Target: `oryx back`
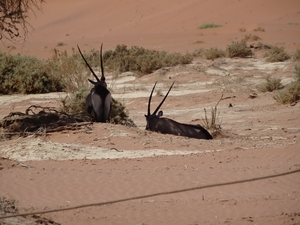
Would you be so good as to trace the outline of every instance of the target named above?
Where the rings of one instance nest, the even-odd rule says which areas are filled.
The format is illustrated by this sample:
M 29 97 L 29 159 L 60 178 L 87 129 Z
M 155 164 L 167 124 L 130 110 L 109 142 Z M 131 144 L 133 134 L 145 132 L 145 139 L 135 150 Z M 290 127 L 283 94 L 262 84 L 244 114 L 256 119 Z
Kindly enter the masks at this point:
M 97 81 L 95 81 L 88 79 L 94 86 L 91 90 L 89 94 L 86 99 L 86 109 L 90 116 L 97 122 L 106 122 L 109 118 L 111 106 L 111 94 L 107 88 L 107 85 L 105 81 L 104 71 L 103 67 L 102 50 L 102 46 L 101 44 L 100 53 L 100 66 L 102 75 L 100 80 L 93 70 L 84 57 L 78 45 L 78 49 L 79 51 L 86 64 L 90 70 Z

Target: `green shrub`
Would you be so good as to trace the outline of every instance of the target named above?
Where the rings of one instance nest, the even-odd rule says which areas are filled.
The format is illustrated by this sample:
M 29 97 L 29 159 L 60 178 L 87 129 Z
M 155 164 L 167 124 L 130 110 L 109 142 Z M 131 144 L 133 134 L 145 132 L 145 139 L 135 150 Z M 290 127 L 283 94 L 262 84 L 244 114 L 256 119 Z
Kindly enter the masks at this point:
M 247 46 L 245 41 L 243 40 L 239 41 L 233 41 L 231 45 L 228 46 L 226 50 L 227 52 L 228 57 L 232 58 L 235 57 L 240 57 L 242 58 L 251 57 L 253 54 L 250 48 Z
M 74 93 L 69 93 L 66 97 L 61 99 L 61 102 L 60 111 L 63 112 L 70 114 L 81 114 L 82 116 L 82 120 L 87 121 L 91 121 L 91 117 L 88 114 L 86 110 L 86 99 L 90 91 L 89 89 L 83 88 L 78 91 Z M 109 122 L 115 124 L 120 124 L 130 126 L 136 126 L 132 120 L 129 117 L 128 113 L 125 108 L 121 103 L 114 99 L 112 99 L 111 104 L 111 108 Z
M 283 47 L 271 46 L 271 47 L 265 55 L 265 57 L 267 57 L 266 61 L 269 62 L 282 62 L 287 60 L 291 57 L 285 52 Z
M 45 93 L 59 91 L 63 91 L 63 84 L 59 76 L 53 75 L 46 70 L 47 62 L 38 59 L 34 57 L 16 55 L 16 56 L 0 52 L 0 82 L 1 86 L 0 91 L 1 94 L 7 94 L 20 93 L 24 94 L 37 93 Z
M 104 52 L 103 59 L 105 64 L 109 70 L 114 71 L 124 72 L 131 71 L 136 72 L 143 75 L 151 73 L 160 68 L 165 67 L 174 66 L 180 64 L 186 64 L 191 63 L 193 57 L 189 54 L 183 55 L 179 53 L 167 53 L 163 51 L 147 50 L 141 47 L 134 46 L 128 49 L 126 45 L 118 45 L 114 51 L 112 50 Z
M 270 76 L 268 76 L 264 79 L 266 79 L 266 82 L 262 84 L 257 87 L 259 91 L 264 92 L 273 92 L 274 90 L 278 90 L 283 88 L 283 85 L 281 83 L 281 79 L 277 78 L 273 78 Z
M 90 90 L 86 88 L 82 88 L 77 91 L 78 92 L 69 93 L 63 98 L 61 98 L 61 105 L 59 110 L 66 113 L 71 114 L 83 112 L 86 112 L 86 116 L 87 115 L 86 108 L 86 98 L 88 95 L 90 91 Z
M 199 29 L 206 29 L 215 28 L 222 27 L 222 25 L 212 23 L 208 23 L 206 24 L 202 24 L 202 25 L 197 28 Z
M 216 48 L 212 48 L 203 52 L 204 57 L 209 60 L 213 60 L 217 58 L 221 58 L 226 56 L 226 52 L 222 50 Z

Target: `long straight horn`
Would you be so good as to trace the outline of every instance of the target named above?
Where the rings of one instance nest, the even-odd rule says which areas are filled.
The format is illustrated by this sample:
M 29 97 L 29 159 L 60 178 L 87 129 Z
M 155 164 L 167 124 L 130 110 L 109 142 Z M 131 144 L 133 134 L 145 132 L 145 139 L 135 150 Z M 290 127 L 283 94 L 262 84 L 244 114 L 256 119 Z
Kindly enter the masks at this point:
M 160 108 L 164 102 L 167 97 L 175 82 L 173 82 L 167 93 L 162 101 L 153 113 L 154 114 L 158 113 L 157 112 Z
M 80 53 L 80 54 L 88 67 L 89 68 L 91 72 L 94 76 L 96 78 L 97 82 L 100 82 L 99 78 L 97 76 L 94 72 L 93 70 L 88 63 L 84 57 L 78 45 L 77 44 L 78 49 Z
M 157 83 L 156 81 L 153 87 L 152 91 L 149 98 L 148 105 L 148 114 L 147 114 L 149 117 L 150 113 L 150 106 L 153 92 Z
M 100 64 L 102 76 L 101 77 L 101 81 L 105 81 L 104 70 L 103 65 L 102 50 L 103 43 L 101 44 L 100 53 Z

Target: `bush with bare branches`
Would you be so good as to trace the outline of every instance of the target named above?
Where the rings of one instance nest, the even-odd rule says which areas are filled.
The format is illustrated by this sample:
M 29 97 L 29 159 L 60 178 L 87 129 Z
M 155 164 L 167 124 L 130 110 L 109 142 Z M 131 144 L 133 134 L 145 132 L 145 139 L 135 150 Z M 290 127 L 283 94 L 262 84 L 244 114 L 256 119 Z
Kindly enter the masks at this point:
M 28 34 L 28 28 L 32 25 L 28 22 L 29 16 L 30 11 L 34 13 L 34 9 L 41 10 L 41 4 L 45 2 L 45 0 L 0 0 L 0 40 L 4 39 L 13 40 L 18 38 L 22 38 L 25 40 Z

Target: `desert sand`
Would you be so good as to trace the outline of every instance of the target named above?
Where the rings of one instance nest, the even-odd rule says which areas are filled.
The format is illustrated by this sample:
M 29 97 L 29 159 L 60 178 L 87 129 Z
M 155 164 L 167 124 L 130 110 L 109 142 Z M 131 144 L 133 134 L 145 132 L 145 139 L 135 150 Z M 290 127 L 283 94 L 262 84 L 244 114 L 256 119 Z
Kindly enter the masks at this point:
M 286 84 L 293 80 L 295 62 L 268 63 L 261 57 L 243 59 L 231 59 L 225 58 L 214 60 L 195 59 L 192 64 L 167 68 L 139 78 L 130 73 L 120 74 L 117 79 L 107 72 L 107 82 L 113 96 L 124 104 L 137 127 L 95 123 L 74 131 L 60 131 L 41 136 L 31 136 L 0 142 L 0 197 L 14 199 L 21 213 L 75 206 L 176 190 L 271 175 L 300 169 L 300 104 L 279 105 L 273 98 L 274 94 L 257 92 L 256 85 L 262 83 L 267 74 L 279 78 Z M 118 44 L 135 45 L 151 49 L 175 52 L 191 52 L 197 49 L 216 47 L 225 49 L 232 41 L 241 39 L 247 34 L 254 34 L 260 37 L 263 43 L 282 46 L 291 53 L 300 47 L 300 3 L 296 0 L 281 1 L 251 0 L 198 1 L 194 0 L 178 1 L 142 1 L 128 0 L 120 2 L 114 1 L 52 0 L 43 5 L 43 12 L 36 12 L 36 17 L 32 16 L 30 23 L 34 29 L 25 43 L 4 42 L 0 47 L 2 51 L 30 55 L 46 59 L 50 57 L 53 48 L 70 51 L 78 44 L 85 50 L 98 49 L 103 42 L 105 50 L 112 49 Z M 45 214 L 43 224 L 54 222 L 64 225 L 95 224 L 194 224 L 300 224 L 300 173 L 293 174 L 256 181 L 202 189 L 138 199 L 125 202 Z M 172 82 L 176 82 L 162 108 L 166 117 L 182 122 L 197 124 L 205 117 L 204 108 L 209 111 L 218 101 L 223 93 L 223 99 L 218 106 L 218 122 L 222 129 L 222 134 L 209 141 L 162 134 L 145 131 L 145 119 L 148 97 L 155 81 L 158 81 L 158 90 L 165 94 Z M 31 105 L 57 106 L 63 93 L 52 94 L 0 96 L 0 119 L 14 111 L 23 111 Z M 201 30 L 196 28 L 205 23 L 222 24 L 220 28 Z M 1 224 L 26 224 L 19 218 L 2 219 Z M 152 111 L 159 103 L 163 97 L 155 94 L 152 101 Z M 254 56 L 261 56 L 263 52 L 254 52 Z M 26 217 L 31 221 L 37 221 L 35 217 Z M 260 27 L 266 31 L 253 31 Z

